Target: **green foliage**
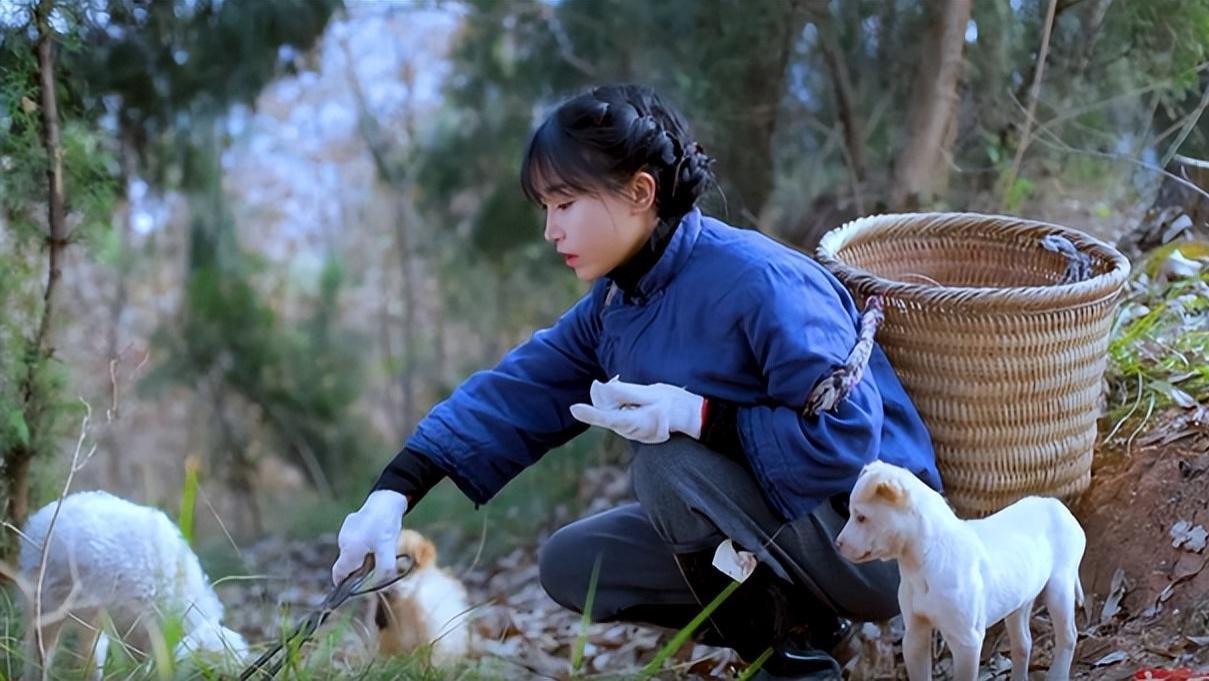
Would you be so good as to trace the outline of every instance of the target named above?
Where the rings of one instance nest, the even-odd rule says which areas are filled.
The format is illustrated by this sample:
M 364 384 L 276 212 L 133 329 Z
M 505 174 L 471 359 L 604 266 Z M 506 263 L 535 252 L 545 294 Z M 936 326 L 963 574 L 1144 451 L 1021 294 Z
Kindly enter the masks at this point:
M 1105 418 L 1110 434 L 1137 432 L 1155 411 L 1173 405 L 1187 407 L 1209 392 L 1209 333 L 1206 321 L 1209 317 L 1209 273 L 1202 264 L 1202 272 L 1194 276 L 1173 278 L 1170 282 L 1156 277 L 1161 266 L 1177 248 L 1187 257 L 1209 259 L 1209 246 L 1198 242 L 1171 245 L 1156 251 L 1135 271 L 1130 284 L 1130 291 L 1117 316 L 1108 350 L 1109 360 L 1106 378 L 1110 387 L 1110 403 Z
M 40 97 L 37 82 L 37 64 L 31 45 L 14 29 L 0 29 L 0 60 L 5 66 L 0 72 L 0 205 L 5 221 L 13 228 L 9 238 L 27 239 L 35 233 L 33 210 L 36 205 L 32 198 L 44 198 L 47 192 L 45 174 L 47 158 L 39 136 L 40 120 L 38 104 Z
M 67 43 L 78 48 L 64 64 L 73 75 L 72 92 L 84 105 L 98 111 L 106 106 L 101 99 L 107 95 L 119 95 L 118 123 L 149 140 L 224 114 L 232 103 L 251 101 L 271 79 L 292 65 L 280 56 L 283 46 L 302 51 L 309 49 L 322 32 L 333 12 L 342 4 L 337 0 L 267 0 L 249 3 L 214 0 L 174 0 L 152 4 L 130 0 L 110 0 L 102 13 L 86 11 L 83 5 L 72 5 L 77 11 L 67 12 L 73 30 L 67 35 Z
M 187 459 L 185 469 L 185 477 L 182 490 L 180 510 L 177 523 L 186 542 L 190 545 L 194 545 L 196 500 L 199 482 L 199 466 L 193 461 Z
M 355 484 L 350 465 L 367 451 L 366 426 L 352 409 L 360 391 L 363 363 L 356 349 L 364 342 L 340 329 L 340 296 L 344 275 L 336 259 L 328 260 L 320 274 L 316 295 L 309 302 L 310 316 L 293 324 L 281 319 L 253 284 L 265 264 L 241 249 L 221 192 L 216 157 L 196 148 L 192 153 L 192 182 L 203 187 L 189 196 L 193 215 L 189 264 L 182 315 L 160 330 L 155 339 L 169 351 L 148 377 L 145 387 L 152 392 L 169 384 L 195 385 L 208 379 L 217 381 L 214 409 L 220 422 L 238 417 L 222 396 L 227 395 L 256 408 L 261 423 L 269 430 L 275 447 L 290 454 L 287 458 L 300 465 L 314 483 Z M 223 432 L 224 448 L 247 447 Z
M 310 317 L 295 325 L 283 322 L 250 283 L 250 276 L 236 267 L 204 266 L 194 270 L 187 283 L 184 316 L 159 332 L 158 341 L 169 347 L 169 356 L 148 377 L 148 387 L 153 389 L 167 381 L 189 385 L 216 374 L 223 390 L 255 407 L 276 444 L 317 483 L 323 480 L 349 484 L 350 464 L 367 451 L 366 427 L 351 408 L 358 396 L 361 378 L 361 358 L 355 349 L 363 342 L 339 330 L 338 297 L 341 282 L 338 265 L 325 266 L 322 284 Z
M 212 122 L 234 103 L 251 101 L 268 81 L 294 64 L 282 48 L 304 51 L 313 44 L 340 3 L 334 0 L 274 0 L 252 3 L 178 0 L 151 4 L 129 0 L 113 0 L 105 3 L 61 2 L 54 9 L 56 80 L 67 204 L 72 241 L 86 243 L 102 262 L 126 268 L 132 259 L 111 225 L 124 174 L 117 159 L 120 149 L 134 156 L 144 175 L 161 187 L 217 188 L 220 181 L 209 168 Z M 256 262 L 239 251 L 219 213 L 195 217 L 193 256 L 211 260 L 194 263 L 186 295 L 190 312 L 180 366 L 209 367 L 235 356 L 236 390 L 253 402 L 274 407 L 267 420 L 297 448 L 319 446 L 328 466 L 353 447 L 355 424 L 333 429 L 331 423 L 351 401 L 355 371 L 333 382 L 328 375 L 346 370 L 349 357 L 339 358 L 342 340 L 332 330 L 338 320 L 316 318 L 310 329 L 284 330 L 248 281 Z M 0 224 L 12 228 L 0 235 L 0 303 L 7 312 L 0 328 L 0 444 L 6 452 L 16 445 L 37 454 L 59 434 L 53 427 L 63 412 L 58 397 L 63 371 L 29 347 L 42 315 L 41 290 L 35 283 L 43 253 L 47 155 L 41 137 L 41 101 L 30 9 L 16 6 L 0 32 L 0 168 Z M 326 339 L 313 340 L 305 334 L 316 326 L 331 331 Z M 292 362 L 312 370 L 308 375 L 284 369 Z M 315 381 L 321 389 L 289 384 L 290 380 Z M 266 367 L 276 367 L 274 380 L 265 379 Z M 327 305 L 331 308 L 334 289 L 329 283 Z

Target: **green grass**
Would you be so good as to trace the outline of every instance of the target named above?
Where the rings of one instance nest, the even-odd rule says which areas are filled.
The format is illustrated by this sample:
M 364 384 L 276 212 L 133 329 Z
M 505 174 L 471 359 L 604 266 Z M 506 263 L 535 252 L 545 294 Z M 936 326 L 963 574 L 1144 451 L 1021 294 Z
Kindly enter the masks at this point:
M 550 454 L 518 476 L 488 504 L 477 510 L 449 480 L 439 484 L 408 517 L 407 525 L 425 532 L 446 550 L 442 562 L 454 566 L 468 566 L 477 558 L 479 565 L 519 547 L 533 546 L 543 528 L 552 530 L 556 514 L 564 519 L 578 517 L 590 499 L 580 499 L 578 491 L 585 468 L 620 460 L 620 441 L 592 431 Z M 308 680 L 348 678 L 370 681 L 391 679 L 434 681 L 445 679 L 495 681 L 516 678 L 519 670 L 512 662 L 488 656 L 451 669 L 431 668 L 422 654 L 375 661 L 361 648 L 348 660 L 349 641 L 360 625 L 355 607 L 338 613 L 302 651 L 296 651 L 278 678 Z M 176 665 L 165 654 L 180 633 L 167 625 L 163 637 L 166 648 L 140 662 L 120 653 L 120 646 L 112 645 L 105 676 L 106 680 L 145 679 L 164 681 L 229 678 L 231 673 L 207 667 L 204 660 L 188 660 Z M 299 539 L 337 531 L 345 515 L 356 507 L 360 499 L 323 502 L 301 497 L 292 503 L 278 506 L 267 517 L 281 520 L 272 530 Z M 671 639 L 644 670 L 617 670 L 604 674 L 587 673 L 583 652 L 589 622 L 582 621 L 578 639 L 571 644 L 573 679 L 638 679 L 677 674 L 664 666 L 681 649 L 710 611 L 708 607 L 695 621 Z M 18 602 L 10 595 L 0 610 L 0 681 L 16 677 L 22 667 L 22 626 Z M 248 572 L 224 536 L 196 537 L 198 552 L 212 580 Z M 56 661 L 53 678 L 80 679 L 82 674 L 77 641 L 70 637 Z M 282 627 L 292 625 L 299 613 L 288 613 L 282 617 Z M 270 643 L 259 640 L 252 659 Z M 714 607 L 730 592 L 725 592 L 710 606 Z
M 321 629 L 302 654 L 296 654 L 277 679 L 321 680 L 335 678 L 353 678 L 368 681 L 398 679 L 406 681 L 437 681 L 445 679 L 501 681 L 512 677 L 503 670 L 493 670 L 491 661 L 445 669 L 430 667 L 421 654 L 384 660 L 342 661 L 339 656 L 357 616 L 350 612 L 341 614 L 338 619 Z M 167 681 L 195 681 L 234 678 L 239 670 L 213 667 L 203 656 L 174 663 L 165 656 L 165 650 L 140 662 L 123 653 L 121 646 L 111 643 L 105 673 L 106 681 L 144 680 Z M 6 588 L 0 595 L 0 681 L 19 678 L 23 665 L 23 625 L 16 595 Z M 50 679 L 85 679 L 79 631 L 65 631 Z M 174 642 L 169 621 L 161 637 L 166 648 L 170 649 Z
M 1130 283 L 1130 293 L 1122 303 L 1113 326 L 1108 351 L 1109 359 L 1106 377 L 1110 387 L 1110 402 L 1104 418 L 1108 440 L 1119 435 L 1129 436 L 1140 431 L 1156 411 L 1175 405 L 1186 406 L 1198 397 L 1209 393 L 1209 288 L 1209 271 L 1203 271 L 1199 276 L 1175 279 L 1167 284 L 1154 283 L 1154 274 L 1175 248 L 1194 258 L 1209 254 L 1209 244 L 1182 243 L 1158 249 L 1136 268 Z

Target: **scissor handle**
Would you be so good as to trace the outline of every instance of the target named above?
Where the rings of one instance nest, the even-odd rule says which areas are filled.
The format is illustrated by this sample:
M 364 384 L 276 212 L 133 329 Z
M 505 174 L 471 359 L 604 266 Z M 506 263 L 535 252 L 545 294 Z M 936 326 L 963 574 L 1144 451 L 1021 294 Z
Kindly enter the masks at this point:
M 308 638 L 326 618 L 328 614 L 352 596 L 357 594 L 357 590 L 374 568 L 374 556 L 369 554 L 358 569 L 346 576 L 326 597 L 318 610 L 310 613 L 279 642 L 267 650 L 241 673 L 239 681 L 246 681 L 262 670 L 283 649 L 286 642 L 291 641 L 300 634 Z M 267 670 L 269 679 L 275 677 L 285 660 L 279 660 Z

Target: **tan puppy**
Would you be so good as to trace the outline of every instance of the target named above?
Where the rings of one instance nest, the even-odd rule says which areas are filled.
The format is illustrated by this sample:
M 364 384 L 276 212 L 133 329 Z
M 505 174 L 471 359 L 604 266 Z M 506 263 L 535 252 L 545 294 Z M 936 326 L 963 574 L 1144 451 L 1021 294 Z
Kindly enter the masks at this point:
M 416 566 L 408 575 L 381 593 L 371 604 L 371 614 L 378 631 L 378 655 L 383 656 L 407 655 L 430 646 L 431 662 L 438 666 L 449 666 L 469 654 L 471 637 L 467 591 L 462 583 L 437 565 L 437 550 L 432 542 L 414 530 L 406 529 L 400 534 L 397 552 L 400 556 L 399 570 L 404 572 L 409 564 Z

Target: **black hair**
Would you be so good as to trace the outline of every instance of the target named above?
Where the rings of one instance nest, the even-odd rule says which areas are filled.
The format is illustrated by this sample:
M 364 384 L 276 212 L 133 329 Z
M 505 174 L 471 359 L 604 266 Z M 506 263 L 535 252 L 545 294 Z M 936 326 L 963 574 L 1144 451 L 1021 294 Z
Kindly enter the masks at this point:
M 665 220 L 677 219 L 689 211 L 714 180 L 711 166 L 714 161 L 692 137 L 681 115 L 648 87 L 634 84 L 611 84 L 594 88 L 562 102 L 532 134 L 521 167 L 521 185 L 526 198 L 538 204 L 551 190 L 562 189 L 579 193 L 621 190 L 640 170 L 650 173 L 656 181 L 656 210 L 659 218 Z

